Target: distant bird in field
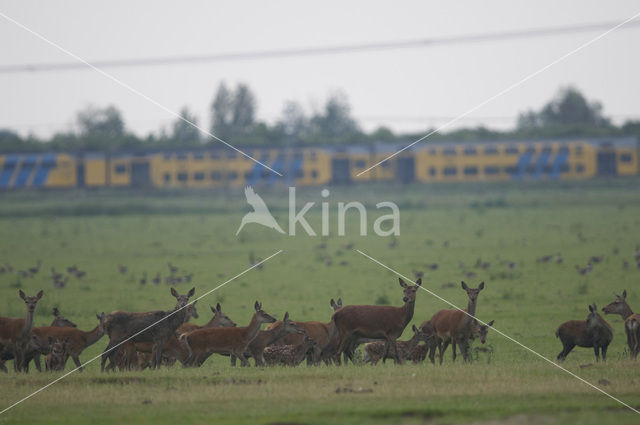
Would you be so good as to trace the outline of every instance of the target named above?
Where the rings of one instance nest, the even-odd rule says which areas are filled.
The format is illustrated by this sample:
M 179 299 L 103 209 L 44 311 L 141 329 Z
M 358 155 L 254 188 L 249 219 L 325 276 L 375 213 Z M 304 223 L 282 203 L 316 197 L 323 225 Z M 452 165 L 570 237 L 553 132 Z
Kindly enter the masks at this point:
M 627 260 L 624 260 L 622 264 L 623 269 L 627 269 L 629 268 L 629 264 Z
M 157 285 L 161 282 L 161 278 L 160 273 L 157 273 L 155 277 L 152 280 L 152 282 L 156 285 Z
M 38 273 L 42 262 L 41 260 L 37 260 L 37 265 L 29 268 L 28 270 L 32 275 Z
M 175 266 L 173 266 L 171 262 L 167 262 L 168 266 L 170 273 L 170 274 L 174 274 L 178 272 L 179 268 Z
M 269 228 L 271 228 L 283 234 L 286 232 L 282 229 L 271 214 L 263 199 L 257 194 L 255 192 L 252 187 L 248 186 L 244 190 L 247 202 L 253 207 L 254 211 L 248 213 L 243 217 L 240 225 L 236 233 L 237 236 L 239 233 L 246 224 L 253 223 L 260 224 Z
M 638 244 L 636 244 L 634 253 L 634 257 L 636 261 L 639 261 L 640 259 L 640 245 Z M 9 267 L 8 265 L 7 267 Z
M 555 256 L 554 259 L 555 262 L 559 264 L 563 263 L 563 258 L 562 254 L 558 252 Z
M 145 272 L 143 272 L 143 274 L 142 278 L 140 278 L 139 282 L 141 285 L 145 285 L 147 282 L 147 273 Z
M 591 263 L 587 263 L 587 265 L 583 268 L 577 265 L 575 267 L 577 271 L 580 275 L 585 275 L 591 272 L 592 271 L 592 267 Z
M 119 264 L 118 267 L 120 273 L 122 274 L 126 274 L 128 269 L 127 266 L 126 266 Z
M 391 249 L 393 249 L 397 247 L 398 246 L 398 242 L 394 235 L 388 245 L 388 247 Z
M 413 274 L 416 279 L 424 277 L 424 272 L 415 270 L 413 270 Z
M 601 256 L 592 256 L 589 261 L 589 262 L 594 263 L 599 263 L 603 261 L 604 257 L 604 255 L 599 255 Z

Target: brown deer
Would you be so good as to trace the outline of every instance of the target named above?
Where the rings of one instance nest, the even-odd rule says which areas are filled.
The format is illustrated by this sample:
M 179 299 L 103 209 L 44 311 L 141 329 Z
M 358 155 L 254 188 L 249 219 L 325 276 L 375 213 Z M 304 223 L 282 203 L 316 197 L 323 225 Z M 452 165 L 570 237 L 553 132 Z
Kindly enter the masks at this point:
M 277 320 L 262 310 L 262 304 L 256 301 L 254 305 L 255 312 L 248 326 L 244 327 L 211 328 L 195 330 L 181 335 L 179 339 L 183 346 L 189 354 L 187 364 L 193 366 L 201 366 L 208 357 L 215 353 L 227 355 L 234 355 L 241 360 L 241 366 L 249 366 L 249 363 L 244 355 L 250 342 L 257 336 L 262 323 L 273 323 Z
M 178 328 L 177 333 L 181 334 L 192 331 L 198 329 L 204 328 L 223 327 L 235 327 L 236 323 L 231 320 L 228 316 L 221 311 L 221 306 L 219 302 L 214 309 L 214 307 L 210 305 L 210 308 L 214 315 L 205 325 L 201 326 L 196 324 L 188 323 L 184 323 Z
M 280 365 L 293 367 L 299 365 L 304 359 L 310 351 L 314 350 L 316 343 L 313 339 L 306 335 L 305 335 L 301 344 L 299 345 L 271 346 L 264 349 L 264 357 L 265 361 L 268 366 Z
M 173 310 L 167 311 L 154 311 L 141 313 L 113 312 L 108 315 L 105 322 L 105 331 L 110 337 L 109 343 L 102 355 L 101 364 L 101 370 L 104 371 L 107 358 L 110 358 L 110 369 L 114 368 L 116 364 L 115 358 L 116 354 L 115 348 L 129 339 L 134 342 L 154 341 L 155 357 L 152 363 L 152 368 L 160 368 L 162 358 L 162 346 L 184 321 L 187 312 L 185 307 L 195 292 L 194 287 L 185 295 L 179 295 L 175 289 L 171 287 L 171 294 L 176 298 L 177 303 Z
M 54 307 L 53 310 L 54 319 L 51 324 L 50 326 L 65 327 L 77 327 L 77 325 L 60 314 L 58 307 Z
M 68 355 L 68 348 L 70 339 L 71 338 L 67 337 L 63 340 L 57 339 L 55 340 L 49 336 L 50 353 L 46 355 L 45 360 L 46 371 L 57 371 L 64 370 L 66 362 Z
M 461 282 L 462 289 L 466 291 L 468 296 L 468 305 L 465 310 L 453 309 L 446 309 L 436 312 L 429 321 L 423 322 L 420 327 L 425 330 L 431 329 L 435 335 L 434 342 L 432 343 L 429 356 L 432 363 L 434 363 L 435 347 L 437 346 L 440 358 L 440 364 L 442 364 L 444 352 L 450 343 L 460 345 L 464 361 L 471 361 L 468 350 L 472 324 L 476 309 L 478 295 L 484 287 L 484 281 L 476 288 L 469 288 L 465 282 Z M 454 350 L 454 361 L 455 359 L 455 348 Z
M 263 354 L 265 348 L 278 340 L 288 334 L 306 335 L 306 332 L 289 319 L 289 313 L 286 312 L 282 321 L 276 322 L 266 330 L 260 330 L 257 335 L 250 343 L 245 353 L 245 357 L 254 357 L 256 367 L 263 366 L 265 365 L 265 360 Z M 235 366 L 236 362 L 235 355 L 230 356 L 231 366 Z
M 640 351 L 640 314 L 634 314 L 626 300 L 627 293 L 624 289 L 622 296 L 615 294 L 616 299 L 611 303 L 603 308 L 602 311 L 606 314 L 619 314 L 624 321 L 625 334 L 626 334 L 631 358 L 635 359 Z
M 82 371 L 82 368 L 79 356 L 86 348 L 94 344 L 101 339 L 105 332 L 105 327 L 106 317 L 104 312 L 100 315 L 96 315 L 99 322 L 95 328 L 89 331 L 84 331 L 71 327 L 37 327 L 33 328 L 33 333 L 46 340 L 50 338 L 54 340 L 60 340 L 69 339 L 68 349 L 64 359 L 66 364 L 68 357 L 71 357 L 79 371 Z M 35 355 L 34 360 L 39 371 L 39 362 L 40 364 L 39 355 Z
M 0 317 L 0 345 L 9 346 L 12 348 L 14 356 L 14 371 L 22 371 L 25 361 L 25 354 L 29 343 L 31 339 L 31 333 L 33 326 L 33 322 L 34 314 L 37 303 L 43 295 L 42 289 L 33 297 L 27 297 L 23 291 L 19 289 L 19 295 L 25 303 L 26 307 L 26 319 L 19 319 Z
M 606 354 L 608 346 L 613 338 L 613 330 L 609 324 L 597 313 L 597 309 L 595 304 L 589 306 L 590 313 L 585 321 L 575 320 L 568 321 L 560 325 L 556 332 L 556 337 L 560 338 L 564 349 L 557 356 L 557 361 L 563 361 L 570 352 L 576 345 L 582 347 L 593 347 L 596 358 L 596 362 L 600 360 L 599 351 L 601 351 L 603 361 L 606 361 Z
M 347 349 L 355 338 L 364 338 L 381 339 L 385 341 L 385 349 L 383 357 L 384 363 L 391 349 L 393 349 L 394 362 L 401 362 L 396 345 L 396 340 L 403 332 L 405 328 L 412 319 L 414 313 L 416 293 L 423 280 L 418 279 L 416 285 L 407 285 L 401 277 L 398 282 L 403 289 L 403 297 L 404 305 L 400 307 L 388 306 L 356 305 L 345 306 L 335 311 L 332 317 L 335 327 L 335 332 L 339 333 L 340 343 L 337 350 L 338 354 L 346 352 L 353 362 L 352 354 Z
M 425 333 L 414 325 L 412 327 L 414 334 L 408 341 L 396 341 L 399 356 L 404 360 L 410 359 L 413 357 L 413 353 L 418 346 L 419 342 L 423 341 L 427 342 L 432 336 Z M 380 341 L 373 342 L 365 343 L 364 349 L 365 353 L 364 358 L 365 363 L 369 362 L 375 366 L 382 357 L 384 353 L 384 342 Z
M 36 356 L 38 356 L 38 360 L 40 354 L 45 354 L 49 352 L 50 348 L 48 341 L 40 337 L 32 332 L 30 340 L 27 345 L 23 370 L 28 373 L 29 367 L 29 362 Z M 14 360 L 14 349 L 10 346 L 4 346 L 0 344 L 0 370 L 7 373 L 8 371 L 4 363 L 8 360 Z M 41 372 L 41 366 L 39 360 L 36 364 L 36 366 L 39 372 Z

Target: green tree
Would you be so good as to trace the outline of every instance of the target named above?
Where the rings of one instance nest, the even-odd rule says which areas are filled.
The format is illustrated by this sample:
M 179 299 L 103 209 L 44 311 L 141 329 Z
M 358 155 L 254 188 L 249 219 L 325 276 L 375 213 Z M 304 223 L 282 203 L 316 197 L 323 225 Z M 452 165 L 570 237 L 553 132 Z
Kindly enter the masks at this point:
M 173 123 L 172 130 L 171 139 L 174 144 L 182 146 L 186 146 L 198 144 L 200 141 L 200 131 L 196 127 L 198 124 L 198 120 L 196 116 L 189 111 L 188 107 L 184 106 L 180 112 L 180 118 Z
M 314 142 L 324 141 L 326 143 L 341 143 L 350 142 L 356 139 L 361 133 L 358 125 L 351 115 L 351 109 L 346 97 L 343 93 L 339 92 L 329 96 L 323 110 L 310 118 L 310 131 Z
M 219 86 L 211 106 L 212 118 L 212 123 L 211 128 L 214 135 L 226 141 L 232 140 L 242 142 L 243 138 L 251 133 L 255 124 L 256 102 L 255 96 L 247 84 L 238 84 L 234 91 L 230 91 L 224 82 Z

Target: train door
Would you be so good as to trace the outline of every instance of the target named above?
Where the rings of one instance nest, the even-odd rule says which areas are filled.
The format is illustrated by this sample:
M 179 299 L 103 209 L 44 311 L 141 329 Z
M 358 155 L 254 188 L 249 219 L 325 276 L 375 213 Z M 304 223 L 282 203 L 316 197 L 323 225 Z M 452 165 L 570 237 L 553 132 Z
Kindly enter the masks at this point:
M 616 152 L 612 149 L 607 149 L 598 151 L 597 156 L 597 171 L 598 175 L 605 176 L 610 176 L 617 175 Z
M 77 187 L 84 187 L 85 185 L 86 180 L 85 165 L 84 157 L 80 156 L 77 157 L 76 171 Z
M 337 184 L 346 184 L 350 183 L 349 158 L 333 158 L 331 163 L 332 167 L 332 183 Z
M 134 160 L 131 165 L 131 185 L 134 187 L 145 187 L 150 185 L 150 173 L 149 162 L 147 161 Z
M 402 183 L 410 183 L 414 181 L 415 177 L 415 161 L 413 156 L 409 157 L 401 157 L 397 159 L 396 174 L 398 180 Z

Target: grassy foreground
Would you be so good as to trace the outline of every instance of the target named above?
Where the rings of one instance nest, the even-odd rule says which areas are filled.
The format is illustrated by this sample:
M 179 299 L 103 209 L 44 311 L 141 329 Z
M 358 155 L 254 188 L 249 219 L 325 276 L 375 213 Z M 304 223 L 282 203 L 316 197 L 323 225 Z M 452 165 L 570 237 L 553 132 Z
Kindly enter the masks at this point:
M 346 304 L 382 303 L 400 305 L 402 293 L 393 274 L 349 248 L 350 244 L 412 279 L 414 271 L 425 271 L 424 287 L 463 308 L 467 297 L 459 287 L 461 279 L 473 286 L 484 280 L 487 288 L 479 296 L 477 316 L 484 321 L 496 320 L 495 327 L 554 361 L 561 347 L 553 332 L 565 320 L 586 318 L 588 303 L 596 302 L 600 309 L 626 288 L 630 307 L 640 310 L 639 272 L 633 260 L 633 247 L 639 241 L 640 205 L 636 180 L 549 185 L 374 187 L 330 190 L 332 221 L 339 201 L 361 200 L 369 207 L 368 231 L 378 214 L 374 203 L 394 200 L 401 209 L 401 232 L 395 247 L 388 238 L 359 236 L 356 216 L 349 216 L 346 237 L 335 236 L 336 222 L 331 222 L 333 236 L 325 238 L 306 236 L 299 227 L 295 238 L 253 225 L 236 237 L 235 232 L 246 207 L 242 193 L 195 192 L 187 194 L 105 192 L 9 193 L 0 195 L 0 265 L 7 263 L 20 270 L 44 261 L 37 276 L 21 280 L 15 272 L 0 274 L 0 315 L 22 318 L 25 306 L 16 294 L 19 287 L 31 295 L 41 288 L 46 292 L 36 311 L 36 325 L 50 324 L 53 305 L 84 329 L 93 328 L 99 311 L 172 308 L 168 285 L 139 284 L 142 273 L 168 275 L 167 261 L 181 267 L 180 274 L 194 273 L 193 283 L 177 285 L 182 294 L 194 285 L 198 296 L 248 268 L 250 254 L 264 258 L 283 248 L 262 270 L 253 270 L 199 301 L 200 324 L 209 320 L 208 304 L 222 303 L 224 311 L 242 326 L 249 321 L 254 300 L 262 300 L 265 311 L 280 317 L 288 310 L 294 320 L 330 320 L 329 298 L 342 297 Z M 83 374 L 73 374 L 0 416 L 0 423 L 261 423 L 409 423 L 552 423 L 615 424 L 639 423 L 636 414 L 495 333 L 490 333 L 485 351 L 471 365 L 452 364 L 449 350 L 443 366 L 422 365 L 247 369 L 230 369 L 227 358 L 213 356 L 203 368 L 100 374 L 98 362 L 91 363 Z M 606 364 L 595 364 L 592 349 L 574 349 L 563 366 L 634 407 L 640 409 L 640 368 L 628 359 L 621 318 L 605 316 L 616 332 Z M 0 410 L 60 376 L 50 373 L 19 375 L 0 375 Z M 65 289 L 54 289 L 48 277 L 50 266 L 60 271 L 74 263 L 89 274 L 82 280 L 71 279 Z M 418 324 L 447 305 L 422 290 L 418 295 L 413 323 Z M 259 191 L 286 230 L 286 191 Z M 298 207 L 308 201 L 317 201 L 307 219 L 317 231 L 320 227 L 319 189 L 298 192 Z M 581 276 L 574 269 L 596 255 L 605 255 L 589 275 Z M 536 262 L 537 257 L 558 252 L 565 258 L 562 264 Z M 80 356 L 85 361 L 99 354 L 106 344 L 106 337 Z M 478 258 L 492 264 L 486 269 L 473 267 Z M 122 276 L 116 265 L 125 264 L 130 270 Z M 438 270 L 427 270 L 430 263 L 438 263 Z

